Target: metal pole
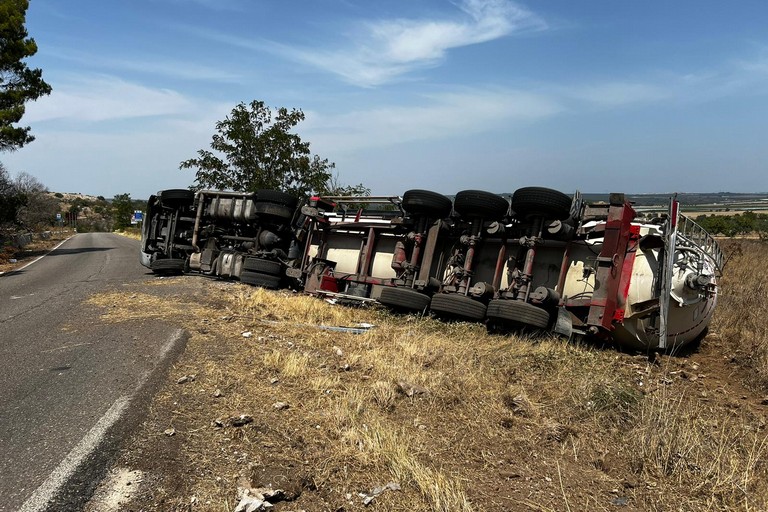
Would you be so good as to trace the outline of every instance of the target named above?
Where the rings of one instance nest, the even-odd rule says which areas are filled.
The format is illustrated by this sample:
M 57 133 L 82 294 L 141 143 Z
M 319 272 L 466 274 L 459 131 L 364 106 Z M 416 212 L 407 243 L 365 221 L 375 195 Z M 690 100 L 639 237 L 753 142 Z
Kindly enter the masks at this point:
M 679 207 L 678 201 L 676 199 L 677 193 L 671 199 L 669 208 L 664 240 L 665 241 L 664 248 L 665 253 L 664 262 L 664 266 L 662 274 L 663 278 L 660 294 L 660 314 L 659 349 L 666 349 L 668 345 L 668 323 L 670 303 L 670 295 L 672 283 L 674 261 L 676 244 Z

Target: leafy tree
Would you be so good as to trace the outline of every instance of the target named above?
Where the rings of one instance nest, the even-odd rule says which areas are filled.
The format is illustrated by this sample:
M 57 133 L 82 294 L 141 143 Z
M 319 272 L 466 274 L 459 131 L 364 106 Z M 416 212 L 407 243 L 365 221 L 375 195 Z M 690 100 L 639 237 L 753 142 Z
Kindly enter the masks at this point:
M 354 196 L 371 196 L 371 188 L 365 187 L 362 183 L 355 185 L 343 185 L 340 180 L 338 174 L 334 174 L 325 182 L 323 189 L 319 191 L 326 195 L 330 195 L 335 196 L 339 195 Z
M 115 195 L 112 202 L 114 225 L 114 229 L 124 229 L 130 226 L 131 214 L 132 216 L 134 210 L 133 205 L 133 201 L 131 198 L 129 193 Z
M 239 103 L 224 120 L 216 123 L 216 134 L 212 136 L 211 151 L 202 149 L 197 152 L 198 157 L 181 162 L 180 169 L 197 169 L 194 189 L 211 188 L 241 191 L 254 191 L 258 189 L 278 189 L 298 196 L 324 190 L 335 164 L 310 153 L 310 145 L 290 130 L 306 118 L 302 110 L 279 108 L 275 112 L 263 102 L 254 100 L 248 105 Z
M 20 121 L 25 112 L 25 102 L 35 100 L 44 95 L 50 94 L 52 88 L 42 78 L 42 71 L 38 69 L 30 69 L 23 60 L 37 53 L 37 46 L 33 38 L 29 38 L 25 26 L 25 17 L 28 6 L 28 0 L 0 0 L 0 151 L 13 151 L 34 140 L 29 127 L 12 126 Z

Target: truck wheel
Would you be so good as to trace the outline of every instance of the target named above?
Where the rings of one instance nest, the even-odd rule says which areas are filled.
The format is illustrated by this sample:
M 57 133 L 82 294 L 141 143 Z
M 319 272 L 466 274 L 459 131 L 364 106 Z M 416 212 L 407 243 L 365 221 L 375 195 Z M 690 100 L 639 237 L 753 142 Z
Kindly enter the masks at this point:
M 165 259 L 160 259 L 150 262 L 150 269 L 156 274 L 165 275 L 182 274 L 184 269 L 185 261 L 184 259 L 176 258 L 169 258 Z
M 295 209 L 287 206 L 268 202 L 263 202 L 257 201 L 254 205 L 254 211 L 258 214 L 273 218 L 278 220 L 290 222 L 293 218 Z
M 512 210 L 518 217 L 533 216 L 543 216 L 549 219 L 564 220 L 570 216 L 570 212 L 572 201 L 571 197 L 559 191 L 547 188 L 539 187 L 526 187 L 518 189 L 513 195 L 511 206 Z
M 441 317 L 475 321 L 483 320 L 485 316 L 486 308 L 485 304 L 463 295 L 453 294 L 437 294 L 432 297 L 430 305 L 430 310 Z
M 449 198 L 441 194 L 431 191 L 414 189 L 406 191 L 403 195 L 402 205 L 404 210 L 411 215 L 418 215 L 429 216 L 435 218 L 442 219 L 450 215 L 452 204 Z
M 275 276 L 280 276 L 282 273 L 282 264 L 278 261 L 261 258 L 251 256 L 245 258 L 242 266 L 242 270 Z
M 506 216 L 509 209 L 509 205 L 508 201 L 499 195 L 488 192 L 477 190 L 464 190 L 456 194 L 454 201 L 454 210 L 463 217 L 481 217 L 488 220 L 499 220 Z
M 378 302 L 395 310 L 413 311 L 418 312 L 423 311 L 430 305 L 430 297 L 415 290 L 410 288 L 405 288 L 387 287 L 382 289 L 381 295 Z
M 524 326 L 528 326 L 540 329 L 546 329 L 549 324 L 550 316 L 549 312 L 532 304 L 516 300 L 511 300 L 497 299 L 490 301 L 487 310 L 487 317 L 492 321 L 512 322 Z
M 159 192 L 159 202 L 164 205 L 172 207 L 191 206 L 193 202 L 195 194 L 193 191 L 185 189 L 169 189 Z
M 265 189 L 260 189 L 256 191 L 256 202 L 270 203 L 285 206 L 292 210 L 296 208 L 298 204 L 298 198 L 294 196 L 277 190 Z
M 244 283 L 265 288 L 274 289 L 280 288 L 281 282 L 281 277 L 251 271 L 243 270 L 240 276 L 240 281 Z

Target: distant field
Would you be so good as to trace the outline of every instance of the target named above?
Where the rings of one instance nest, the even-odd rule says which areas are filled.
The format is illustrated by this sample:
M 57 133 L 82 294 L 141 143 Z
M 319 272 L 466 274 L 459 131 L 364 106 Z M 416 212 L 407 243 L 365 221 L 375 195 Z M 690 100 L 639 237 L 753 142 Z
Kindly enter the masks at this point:
M 677 197 L 681 204 L 681 212 L 690 217 L 695 217 L 701 215 L 733 215 L 750 211 L 757 213 L 768 213 L 768 193 L 760 194 L 742 194 L 726 193 L 716 194 L 680 193 Z M 633 195 L 629 194 L 628 199 L 635 204 L 635 209 L 640 212 L 661 212 L 666 211 L 672 194 L 664 195 L 657 194 L 651 195 Z M 585 198 L 589 200 L 598 195 L 585 194 Z

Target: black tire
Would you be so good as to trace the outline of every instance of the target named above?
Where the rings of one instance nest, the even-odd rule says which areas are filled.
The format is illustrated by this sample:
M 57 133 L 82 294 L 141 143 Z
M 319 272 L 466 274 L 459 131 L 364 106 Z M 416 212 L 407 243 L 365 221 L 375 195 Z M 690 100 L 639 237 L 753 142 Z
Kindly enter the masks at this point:
M 287 206 L 273 203 L 257 201 L 254 205 L 254 210 L 257 214 L 280 220 L 288 221 L 290 222 L 293 218 L 295 209 Z
M 193 191 L 185 189 L 167 189 L 159 192 L 159 202 L 164 205 L 173 207 L 184 206 L 191 206 L 193 203 L 195 194 Z
M 550 321 L 550 316 L 549 312 L 532 304 L 516 300 L 511 300 L 497 299 L 490 301 L 487 310 L 487 317 L 492 321 L 510 322 L 539 329 L 546 329 Z
M 382 304 L 396 310 L 415 311 L 423 311 L 430 305 L 430 297 L 411 288 L 405 288 L 387 287 L 382 289 L 379 301 Z
M 285 206 L 293 210 L 298 206 L 298 198 L 292 195 L 276 190 L 264 189 L 256 190 L 256 201 L 260 202 L 269 203 Z
M 403 195 L 402 205 L 404 210 L 411 215 L 417 216 L 421 215 L 441 219 L 449 216 L 452 208 L 452 203 L 449 198 L 441 194 L 431 191 L 414 189 L 406 191 Z
M 443 317 L 466 320 L 479 321 L 485 319 L 486 308 L 485 304 L 463 295 L 453 294 L 437 294 L 432 297 L 430 305 L 430 310 L 439 316 Z
M 254 257 L 250 256 L 245 258 L 241 270 L 275 276 L 280 276 L 282 273 L 282 264 L 278 261 Z
M 185 259 L 175 258 L 169 258 L 165 259 L 158 259 L 151 262 L 150 267 L 153 273 L 167 275 L 184 273 L 183 272 L 185 264 Z
M 280 288 L 281 284 L 281 278 L 278 276 L 269 275 L 261 273 L 243 270 L 240 276 L 240 282 L 265 288 L 276 289 Z
M 481 217 L 488 220 L 499 220 L 506 216 L 509 209 L 509 205 L 508 201 L 499 195 L 488 192 L 477 190 L 465 190 L 457 193 L 454 199 L 454 210 L 463 217 Z
M 572 200 L 570 196 L 556 190 L 540 187 L 525 187 L 519 189 L 513 194 L 511 206 L 512 210 L 518 217 L 533 216 L 543 216 L 549 219 L 563 220 L 567 219 L 570 215 Z

